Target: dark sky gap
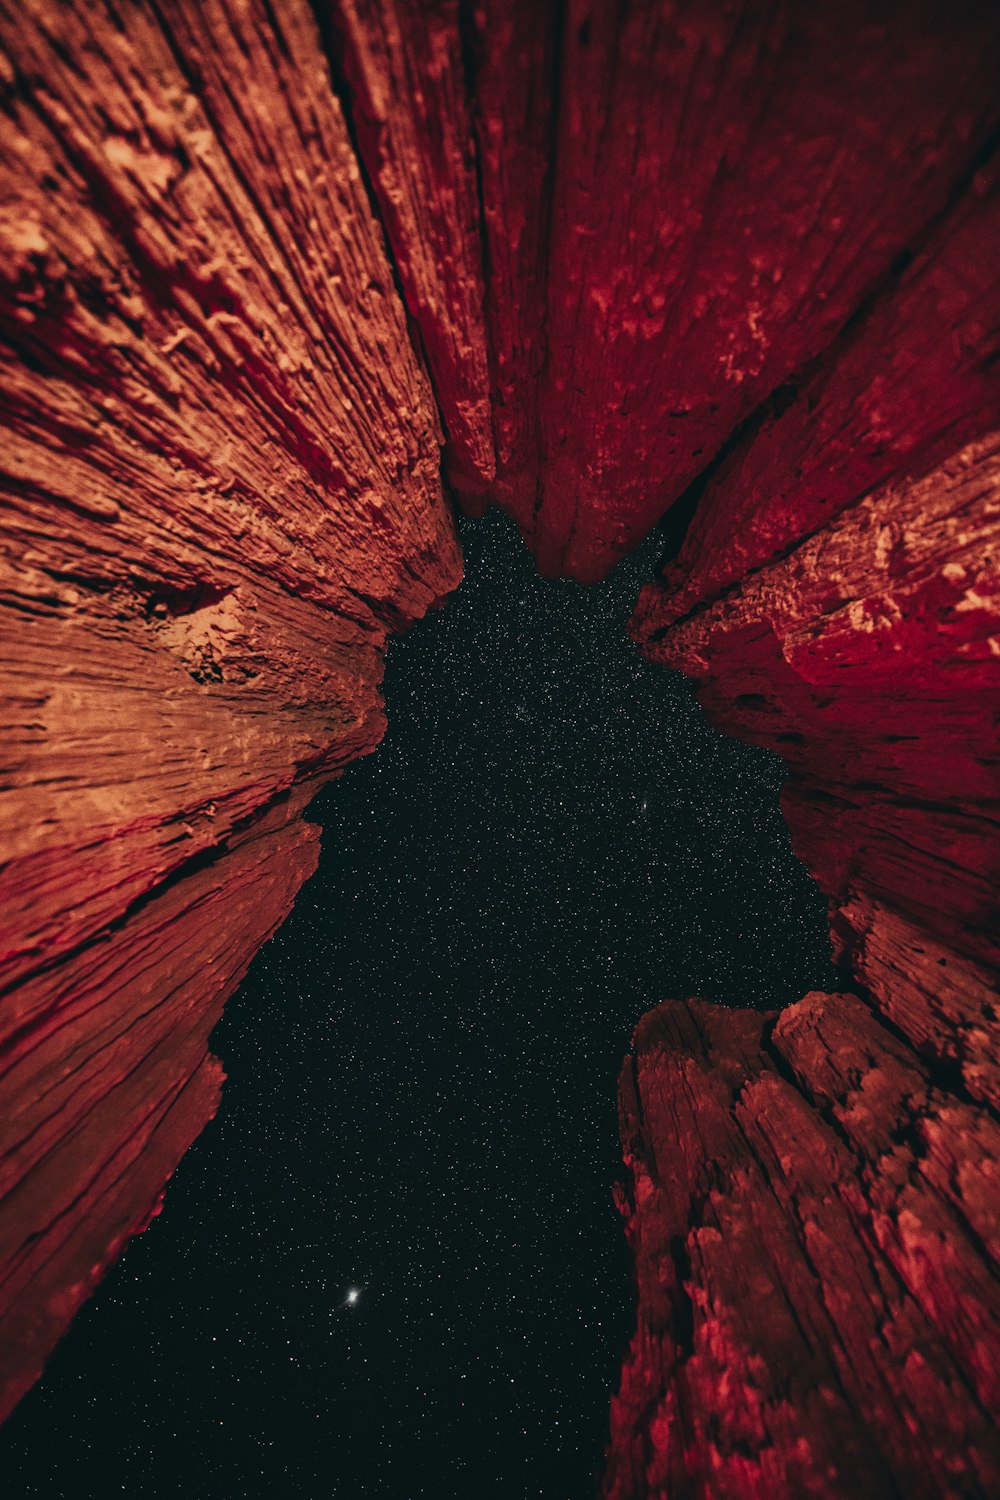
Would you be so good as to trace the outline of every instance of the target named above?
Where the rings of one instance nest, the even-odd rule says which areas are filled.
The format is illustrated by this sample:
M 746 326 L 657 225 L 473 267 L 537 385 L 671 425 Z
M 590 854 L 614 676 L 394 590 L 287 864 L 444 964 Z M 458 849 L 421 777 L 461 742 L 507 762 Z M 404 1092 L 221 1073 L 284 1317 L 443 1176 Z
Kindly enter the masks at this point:
M 838 982 L 827 956 L 824 901 L 792 855 L 778 805 L 782 763 L 711 730 L 684 680 L 641 661 L 623 625 L 662 544 L 655 536 L 597 590 L 540 581 L 510 524 L 496 513 L 462 527 L 468 578 L 446 608 L 390 648 L 386 687 L 391 727 L 382 748 L 318 798 L 312 814 L 325 825 L 322 865 L 276 939 L 260 954 L 213 1040 L 230 1076 L 221 1113 L 180 1166 L 161 1216 L 109 1275 L 0 1439 L 0 1463 L 9 1496 L 192 1496 L 202 1500 L 296 1497 L 587 1500 L 605 1439 L 608 1394 L 631 1322 L 629 1266 L 609 1187 L 619 1171 L 614 1082 L 635 1021 L 659 999 L 696 993 L 724 1004 L 774 1006 Z

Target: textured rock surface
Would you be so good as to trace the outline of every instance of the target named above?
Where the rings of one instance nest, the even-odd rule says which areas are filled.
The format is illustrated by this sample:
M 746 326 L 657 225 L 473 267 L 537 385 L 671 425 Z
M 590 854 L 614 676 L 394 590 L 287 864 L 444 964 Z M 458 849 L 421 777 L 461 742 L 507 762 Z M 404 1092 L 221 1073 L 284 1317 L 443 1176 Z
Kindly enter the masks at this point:
M 3 1079 L 4 1151 L 0 1169 L 0 1262 L 4 1266 L 1 1399 L 5 1413 L 33 1380 L 73 1313 L 126 1242 L 158 1212 L 166 1183 L 181 1156 L 217 1107 L 223 1070 L 207 1048 L 209 1034 L 256 951 L 290 911 L 297 889 L 316 867 L 317 829 L 299 818 L 305 798 L 301 791 L 235 835 L 214 859 L 155 890 L 134 914 L 54 967 L 30 976 L 19 990 L 6 1035 Z
M 548 287 L 547 360 L 542 396 L 543 458 L 539 506 L 529 531 L 542 569 L 587 580 L 598 577 L 664 513 L 760 401 L 822 351 L 944 206 L 996 121 L 996 13 L 980 5 L 920 3 L 875 12 L 864 0 L 836 6 L 683 3 L 607 5 L 570 0 L 565 27 Z
M 1000 239 L 1000 194 L 996 159 L 980 172 L 895 285 L 887 287 L 852 322 L 840 340 L 784 396 L 778 411 L 771 409 L 710 480 L 676 561 L 666 572 L 658 616 L 661 626 L 714 596 L 802 538 L 818 530 L 880 482 L 915 477 L 1000 420 L 995 371 L 1000 348 L 1000 279 L 995 248 Z
M 494 498 L 515 518 L 545 574 L 597 580 L 660 519 L 767 398 L 806 377 L 810 364 L 863 319 L 871 299 L 913 259 L 912 295 L 882 332 L 900 345 L 856 424 L 896 431 L 895 447 L 872 436 L 856 462 L 840 454 L 840 491 L 885 477 L 944 432 L 983 374 L 993 328 L 980 316 L 995 262 L 983 253 L 986 219 L 940 237 L 938 223 L 965 189 L 1000 123 L 994 63 L 1000 28 L 996 10 L 972 0 L 901 0 L 877 11 L 865 0 L 836 7 L 639 0 L 616 6 L 572 0 L 565 6 L 499 0 L 421 5 L 402 0 L 323 0 L 333 53 L 347 83 L 352 122 L 438 390 L 454 479 L 471 510 Z M 837 438 L 832 426 L 816 448 L 817 464 Z M 966 346 L 956 366 L 950 341 Z M 837 392 L 824 396 L 834 420 Z
M 605 1496 L 768 1497 L 887 1495 L 989 1497 L 1000 1485 L 1000 1447 L 997 1440 L 996 1284 L 982 1246 L 996 1243 L 1000 1133 L 994 1118 L 935 1084 L 933 1073 L 853 995 L 810 995 L 777 1017 L 726 1011 L 694 1001 L 660 1006 L 641 1022 L 621 1078 L 619 1110 L 630 1182 L 619 1195 L 636 1266 L 639 1318 L 612 1413 L 612 1445 Z
M 893 921 L 902 919 L 952 955 L 946 964 L 952 1032 L 945 1051 L 963 1071 L 966 1029 L 973 1049 L 966 1086 L 978 1093 L 983 1054 L 981 968 L 997 968 L 1000 759 L 996 729 L 1000 698 L 1000 575 L 996 566 L 1000 521 L 1000 434 L 970 444 L 918 481 L 884 484 L 782 558 L 756 571 L 713 604 L 666 628 L 657 625 L 659 602 L 669 596 L 655 584 L 647 590 L 634 626 L 650 655 L 695 677 L 709 713 L 722 727 L 783 754 L 795 773 L 783 800 L 796 850 L 829 896 L 839 949 L 865 985 L 876 991 L 894 989 L 885 967 Z M 924 1026 L 928 1046 L 940 977 L 925 972 Z M 968 974 L 969 1011 L 960 1002 Z
M 296 783 L 329 775 L 377 743 L 383 724 L 378 688 L 386 639 L 458 582 L 460 559 L 440 486 L 438 419 L 306 6 L 283 5 L 279 33 L 262 1 L 238 9 L 191 1 L 161 21 L 151 7 L 130 7 L 123 23 L 101 5 L 11 7 L 2 18 L 9 121 L 0 141 L 4 204 L 0 300 L 3 348 L 3 848 L 2 1161 L 0 1311 L 4 1411 L 37 1373 L 46 1352 L 125 1237 L 147 1218 L 178 1158 L 215 1109 L 220 1074 L 205 1045 L 221 1005 L 315 863 L 314 835 L 296 820 L 309 793 Z
M 997 203 L 984 173 L 914 263 L 728 460 L 705 489 L 677 563 L 644 591 L 631 628 L 648 656 L 689 674 L 718 726 L 781 753 L 793 771 L 783 799 L 795 849 L 829 897 L 834 947 L 861 987 L 861 998 L 813 995 L 772 1020 L 690 1004 L 663 1006 L 644 1020 L 622 1079 L 621 1107 L 631 1183 L 621 1196 L 638 1267 L 638 1328 L 613 1408 L 607 1496 L 991 1496 L 1000 1484 L 998 1231 L 998 878 L 1000 874 L 1000 451 L 994 367 L 999 294 L 990 267 Z
M 529 0 L 479 0 L 474 9 L 469 49 L 472 59 L 474 113 L 481 189 L 484 257 L 488 268 L 485 305 L 492 360 L 493 425 L 497 472 L 490 495 L 529 532 L 538 494 L 542 438 L 538 397 L 545 359 L 546 273 L 557 116 L 560 7 Z
M 471 509 L 495 498 L 516 518 L 544 572 L 596 579 L 682 495 L 694 518 L 665 577 L 645 590 L 632 627 L 648 656 L 689 674 L 719 727 L 779 751 L 793 770 L 784 801 L 796 848 L 830 898 L 833 937 L 860 995 L 807 998 L 779 1019 L 668 1005 L 644 1021 L 623 1078 L 621 1111 L 632 1184 L 622 1197 L 637 1264 L 638 1326 L 613 1411 L 608 1496 L 996 1493 L 995 1113 L 1000 684 L 998 330 L 995 52 L 1000 12 L 975 0 L 844 6 L 498 0 L 316 0 L 264 0 L 0 5 L 5 129 L 1 134 L 0 336 L 3 430 L 3 704 L 0 1313 L 6 1411 L 117 1250 L 149 1218 L 178 1159 L 216 1106 L 220 1076 L 206 1041 L 224 1001 L 314 865 L 314 833 L 299 817 L 314 787 L 378 741 L 384 643 L 455 586 L 461 566 L 438 474 L 442 439 L 451 480 Z
M 420 331 L 448 439 L 449 476 L 459 490 L 474 495 L 485 491 L 495 474 L 483 302 L 479 215 L 471 123 L 467 107 L 458 0 L 427 5 L 420 0 L 339 0 L 320 9 L 331 21 L 334 55 L 345 80 L 355 135 L 381 211 L 408 307 Z

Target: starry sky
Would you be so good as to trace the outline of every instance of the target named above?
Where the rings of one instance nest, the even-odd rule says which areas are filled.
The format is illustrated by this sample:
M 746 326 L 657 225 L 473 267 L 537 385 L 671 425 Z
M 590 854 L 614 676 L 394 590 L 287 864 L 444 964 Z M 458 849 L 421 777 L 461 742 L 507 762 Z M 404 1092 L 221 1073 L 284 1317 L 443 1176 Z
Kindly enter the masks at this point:
M 635 1023 L 659 999 L 696 994 L 725 1005 L 776 1006 L 838 981 L 828 961 L 824 902 L 792 855 L 778 807 L 781 762 L 712 731 L 683 679 L 642 661 L 624 634 L 626 616 L 661 547 L 655 536 L 598 589 L 540 581 L 510 524 L 497 513 L 461 526 L 468 578 L 447 606 L 390 647 L 385 681 L 391 726 L 381 748 L 320 795 L 311 811 L 324 828 L 321 868 L 232 1001 L 212 1043 L 229 1073 L 222 1110 L 177 1170 L 162 1213 L 108 1277 L 0 1438 L 5 1496 L 328 1500 L 586 1500 L 594 1494 L 617 1364 L 631 1330 L 631 1281 L 611 1185 L 620 1172 L 614 1084 Z

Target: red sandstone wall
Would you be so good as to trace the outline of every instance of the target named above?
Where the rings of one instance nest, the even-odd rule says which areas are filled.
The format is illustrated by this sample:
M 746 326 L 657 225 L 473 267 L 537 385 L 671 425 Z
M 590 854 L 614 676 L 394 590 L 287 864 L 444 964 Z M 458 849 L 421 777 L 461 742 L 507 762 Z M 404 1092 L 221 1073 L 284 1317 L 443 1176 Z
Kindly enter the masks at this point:
M 406 303 L 418 327 L 444 424 L 450 478 L 457 487 L 476 496 L 487 489 L 495 474 L 485 331 L 476 170 L 462 59 L 458 0 L 341 0 L 320 7 L 334 31 L 333 51 L 342 74 L 360 157 L 368 172 L 394 257 Z
M 325 1 L 338 67 L 348 79 L 359 144 L 373 181 L 412 313 L 429 353 L 463 498 L 479 510 L 488 477 L 488 435 L 478 314 L 484 294 L 493 395 L 494 498 L 517 520 L 544 574 L 594 582 L 641 539 L 772 393 L 801 376 L 913 256 L 943 254 L 937 234 L 1000 125 L 995 59 L 1000 37 L 997 11 L 974 0 L 905 0 L 882 8 L 857 0 L 831 6 L 712 0 L 572 0 L 565 6 L 504 0 L 419 5 L 403 0 Z M 926 362 L 909 396 L 916 410 L 932 384 L 953 413 L 972 393 L 941 386 L 972 383 L 990 330 L 974 326 L 977 295 L 990 286 L 990 265 L 970 266 L 972 226 L 962 247 L 945 250 L 935 289 L 926 277 L 912 309 L 897 305 L 899 318 L 970 324 L 965 367 L 914 337 L 885 381 L 904 379 L 909 358 Z M 920 294 L 956 305 L 919 308 Z M 882 417 L 874 401 L 859 429 Z M 945 428 L 944 413 L 930 418 L 931 432 Z M 480 217 L 473 223 L 473 194 L 478 182 Z
M 543 570 L 597 579 L 655 523 L 763 399 L 820 353 L 881 284 L 900 253 L 914 249 L 997 123 L 997 13 L 975 2 L 945 6 L 931 0 L 879 8 L 861 0 L 831 6 L 672 0 L 614 6 L 570 0 L 564 33 L 554 211 L 548 269 L 548 354 L 542 394 L 543 456 L 539 510 L 530 533 Z
M 997 1121 L 934 1080 L 934 1073 L 854 995 L 812 995 L 774 1017 L 690 1002 L 665 1004 L 643 1018 L 621 1078 L 621 1125 L 630 1182 L 620 1195 L 637 1276 L 638 1326 L 612 1407 L 612 1444 L 603 1492 L 607 1497 L 693 1496 L 769 1500 L 887 1495 L 988 1497 L 1000 1484 L 1000 1448 L 997 1443 L 996 1291 L 982 1245 L 997 1242 Z
M 98 0 L 0 7 L 10 127 L 0 134 L 4 461 L 4 910 L 0 1315 L 10 1407 L 105 1266 L 154 1208 L 175 1162 L 216 1106 L 219 1076 L 205 1043 L 223 1002 L 313 866 L 313 834 L 298 816 L 313 788 L 379 739 L 381 654 L 387 638 L 454 587 L 460 566 L 437 464 L 473 510 L 496 498 L 517 519 L 544 572 L 598 578 L 714 460 L 679 555 L 643 596 L 632 627 L 648 656 L 689 673 L 719 727 L 779 750 L 793 769 L 785 804 L 796 848 L 830 898 L 833 931 L 860 997 L 808 997 L 779 1020 L 667 1005 L 644 1021 L 622 1080 L 622 1121 L 631 1185 L 621 1193 L 637 1268 L 637 1330 L 613 1409 L 608 1496 L 985 1495 L 996 1491 L 996 1104 L 998 602 L 997 195 L 988 145 L 998 126 L 997 9 L 969 1 L 826 7 L 635 0 L 623 6 L 337 0 L 283 4 L 138 3 L 115 19 Z
M 970 443 L 919 479 L 884 483 L 822 527 L 673 624 L 674 602 L 663 584 L 646 589 L 633 626 L 648 655 L 691 674 L 715 723 L 785 756 L 794 772 L 783 800 L 795 848 L 829 897 L 835 945 L 862 987 L 861 997 L 812 995 L 774 1020 L 697 1005 L 664 1005 L 641 1024 L 621 1082 L 622 1127 L 631 1179 L 621 1198 L 638 1268 L 638 1326 L 613 1408 L 607 1496 L 844 1496 L 891 1493 L 989 1497 L 1000 1483 L 997 1268 L 1000 1161 L 997 971 L 998 807 L 1000 433 Z
M 607 1496 L 992 1496 L 1000 1482 L 996 1201 L 1000 1170 L 997 984 L 1000 787 L 1000 430 L 996 361 L 1000 323 L 996 166 L 985 163 L 926 233 L 910 261 L 858 310 L 842 333 L 751 424 L 707 482 L 676 560 L 643 592 L 631 629 L 648 657 L 688 673 L 718 727 L 781 753 L 793 772 L 783 799 L 795 849 L 829 897 L 834 948 L 858 980 L 860 998 L 811 995 L 776 1020 L 668 1004 L 645 1018 L 621 1079 L 621 1114 L 630 1180 L 620 1196 L 637 1262 L 637 1329 L 614 1403 Z
M 0 135 L 4 207 L 0 272 L 4 503 L 2 591 L 4 768 L 0 902 L 4 911 L 0 1171 L 0 1411 L 8 1411 L 124 1239 L 147 1220 L 178 1158 L 216 1108 L 220 1073 L 206 1038 L 257 948 L 281 921 L 315 861 L 315 832 L 297 820 L 312 786 L 378 743 L 383 721 L 378 689 L 387 634 L 418 616 L 457 584 L 461 562 L 439 480 L 439 422 L 306 4 L 283 4 L 279 38 L 263 5 L 171 4 L 163 27 L 150 6 L 128 7 L 123 30 L 97 2 L 53 9 L 39 3 L 5 10 L 1 38 L 13 120 Z

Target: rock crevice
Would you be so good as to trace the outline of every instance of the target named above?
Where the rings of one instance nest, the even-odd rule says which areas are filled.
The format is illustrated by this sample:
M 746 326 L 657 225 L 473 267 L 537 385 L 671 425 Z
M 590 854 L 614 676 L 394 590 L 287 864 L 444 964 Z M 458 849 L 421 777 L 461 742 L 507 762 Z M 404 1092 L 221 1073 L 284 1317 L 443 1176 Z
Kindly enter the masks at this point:
M 0 1416 L 19 1398 L 103 1270 L 156 1209 L 175 1164 L 217 1106 L 221 1072 L 206 1043 L 223 1004 L 315 865 L 317 833 L 301 816 L 315 789 L 379 742 L 385 644 L 457 586 L 462 564 L 440 473 L 470 512 L 497 501 L 516 521 L 543 574 L 594 582 L 659 521 L 680 543 L 639 601 L 630 629 L 647 658 L 687 673 L 717 727 L 783 755 L 791 775 L 782 801 L 796 850 L 829 899 L 833 945 L 853 993 L 800 999 L 779 1017 L 668 1003 L 643 1020 L 620 1084 L 628 1183 L 618 1190 L 637 1270 L 637 1328 L 613 1406 L 607 1496 L 984 1495 L 997 1492 L 996 1166 L 1000 657 L 1000 456 L 996 9 L 960 0 L 841 6 L 502 0 L 318 0 L 174 1 L 0 4 L 2 226 L 0 233 L 3 708 L 0 1023 Z

